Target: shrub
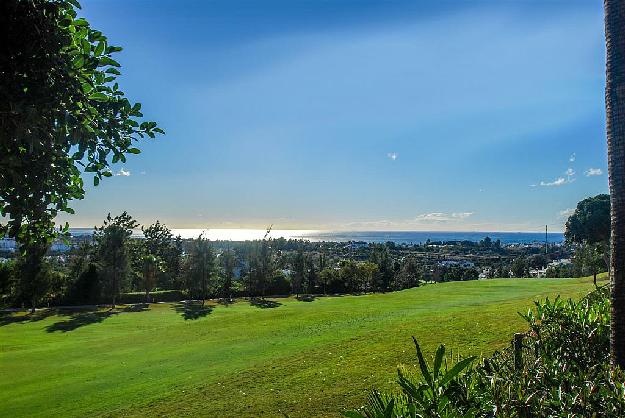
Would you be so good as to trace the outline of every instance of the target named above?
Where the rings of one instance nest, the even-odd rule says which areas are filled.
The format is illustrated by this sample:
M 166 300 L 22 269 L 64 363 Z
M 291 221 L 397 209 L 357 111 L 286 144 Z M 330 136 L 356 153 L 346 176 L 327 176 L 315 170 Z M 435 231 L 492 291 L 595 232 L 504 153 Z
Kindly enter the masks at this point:
M 578 302 L 558 298 L 536 303 L 535 309 L 522 316 L 530 326 L 522 341 L 521 351 L 510 347 L 470 368 L 471 359 L 462 360 L 448 371 L 444 355 L 444 346 L 439 347 L 432 369 L 427 366 L 415 339 L 415 344 L 421 372 L 421 378 L 409 376 L 400 369 L 398 380 L 401 392 L 388 394 L 372 392 L 367 405 L 360 410 L 345 412 L 343 416 L 372 418 L 383 417 L 534 417 L 540 416 L 559 417 L 582 416 L 625 417 L 625 374 L 620 370 L 611 370 L 609 362 L 609 338 L 610 310 L 607 288 L 599 288 Z

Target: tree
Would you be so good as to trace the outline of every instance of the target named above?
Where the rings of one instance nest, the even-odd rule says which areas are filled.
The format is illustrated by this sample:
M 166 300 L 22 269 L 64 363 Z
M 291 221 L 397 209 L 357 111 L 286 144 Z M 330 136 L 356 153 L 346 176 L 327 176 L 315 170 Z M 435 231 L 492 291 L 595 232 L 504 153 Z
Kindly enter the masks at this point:
M 307 269 L 307 294 L 313 294 L 315 288 L 318 281 L 318 272 L 315 265 L 314 261 L 312 257 L 307 259 L 308 268 Z
M 398 284 L 395 288 L 399 289 L 417 287 L 419 286 L 419 281 L 421 274 L 421 269 L 417 261 L 414 257 L 407 257 L 401 265 L 399 273 L 397 276 L 397 280 Z
M 590 274 L 593 275 L 593 282 L 596 287 L 597 283 L 597 274 L 602 271 L 605 271 L 606 265 L 604 257 L 604 250 L 600 244 L 584 243 L 579 246 L 576 250 L 574 259 L 574 263 L 580 267 L 581 275 L 586 275 Z
M 180 267 L 180 259 L 182 255 L 181 246 L 178 245 L 178 237 L 174 238 L 170 229 L 158 220 L 155 223 L 147 227 L 142 227 L 142 231 L 144 236 L 144 244 L 147 254 L 157 257 L 161 262 L 161 267 L 158 273 L 157 282 L 160 287 L 169 288 L 173 288 L 178 278 Z
M 529 266 L 528 262 L 526 258 L 521 256 L 514 259 L 511 265 L 511 269 L 513 276 L 518 278 L 529 277 Z
M 294 274 L 292 283 L 293 291 L 298 297 L 302 291 L 302 287 L 304 283 L 306 275 L 306 260 L 304 255 L 303 248 L 300 246 L 297 250 L 293 263 Z
M 112 177 L 110 165 L 119 161 L 126 162 L 126 155 L 141 152 L 133 144 L 145 136 L 153 138 L 163 131 L 153 122 L 138 122 L 142 116 L 139 103 L 133 104 L 126 98 L 116 82 L 120 65 L 112 58 L 121 48 L 109 45 L 105 36 L 91 27 L 85 19 L 77 17 L 76 8 L 81 7 L 76 0 L 5 0 L 0 3 L 0 29 L 2 36 L 0 46 L 0 221 L 0 234 L 15 238 L 23 258 L 19 274 L 25 288 L 30 288 L 34 298 L 36 283 L 47 250 L 60 231 L 55 228 L 54 219 L 59 212 L 73 213 L 68 202 L 85 197 L 82 173 L 93 173 L 96 186 L 103 177 Z
M 162 271 L 162 261 L 157 257 L 153 255 L 147 255 L 143 257 L 143 270 L 142 275 L 143 283 L 143 288 L 145 292 L 146 298 L 146 303 L 150 303 L 149 294 L 156 285 L 158 272 Z
M 116 303 L 116 299 L 119 294 L 124 282 L 127 278 L 130 272 L 129 240 L 132 234 L 133 230 L 139 226 L 137 222 L 129 215 L 124 211 L 122 214 L 112 218 L 109 212 L 102 226 L 97 228 L 94 235 L 98 246 L 98 259 L 101 271 L 100 275 L 104 282 L 104 291 L 112 300 L 112 308 L 115 308 Z
M 275 269 L 273 257 L 273 252 L 271 246 L 271 239 L 263 239 L 260 243 L 260 247 L 258 253 L 258 262 L 257 279 L 256 281 L 260 295 L 264 298 L 266 295 L 266 290 L 271 284 L 271 282 Z
M 221 293 L 224 298 L 227 297 L 230 301 L 232 298 L 232 285 L 234 277 L 234 270 L 236 266 L 236 258 L 234 252 L 229 249 L 222 253 L 221 258 L 221 263 L 223 271 L 223 279 L 221 289 Z
M 610 238 L 610 196 L 605 194 L 601 194 L 596 196 L 587 198 L 579 202 L 573 214 L 568 218 L 565 228 L 565 237 L 569 242 L 576 243 L 581 243 L 585 242 L 592 243 L 607 243 Z
M 215 261 L 215 254 L 209 240 L 201 235 L 192 241 L 187 262 L 186 270 L 188 287 L 190 291 L 201 299 L 203 305 L 208 297 L 215 271 L 216 262 Z
M 393 264 L 388 249 L 388 245 L 375 245 L 371 254 L 370 261 L 377 265 L 377 271 L 374 278 L 374 283 L 373 283 L 375 290 L 387 291 L 394 279 L 395 271 L 394 273 Z
M 606 118 L 608 154 L 608 166 L 611 213 L 611 233 L 610 266 L 611 288 L 611 359 L 613 364 L 625 369 L 625 99 L 624 95 L 625 87 L 625 32 L 625 4 L 618 0 L 604 0 L 605 16 L 605 31 L 607 55 L 606 64 Z
M 592 264 L 592 273 L 594 277 L 594 283 L 596 283 L 597 268 L 601 268 L 601 261 L 592 259 L 598 256 L 603 258 L 603 264 L 609 265 L 610 218 L 610 196 L 605 194 L 601 194 L 596 196 L 585 199 L 579 202 L 574 213 L 568 219 L 566 223 L 565 235 L 567 242 L 577 244 L 576 252 L 580 252 L 578 260 L 583 261 L 584 265 Z
M 323 288 L 323 295 L 327 294 L 327 288 L 335 282 L 337 278 L 337 271 L 333 268 L 325 268 L 319 272 L 319 280 Z

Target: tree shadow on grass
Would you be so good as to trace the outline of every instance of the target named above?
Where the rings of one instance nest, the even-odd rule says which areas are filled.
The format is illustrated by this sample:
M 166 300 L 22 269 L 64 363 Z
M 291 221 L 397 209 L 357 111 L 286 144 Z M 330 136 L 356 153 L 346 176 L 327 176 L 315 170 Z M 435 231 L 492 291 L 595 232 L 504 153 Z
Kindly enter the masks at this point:
M 109 317 L 121 313 L 118 311 L 109 310 L 109 311 L 82 312 L 73 315 L 67 320 L 57 322 L 46 327 L 46 331 L 50 333 L 59 331 L 64 332 L 74 331 L 74 330 L 83 326 L 96 323 L 100 323 Z
M 221 298 L 217 300 L 217 303 L 226 307 L 227 307 L 235 303 L 235 300 L 230 298 Z
M 137 303 L 139 304 L 134 304 L 126 306 L 123 310 L 123 312 L 143 312 L 149 310 L 149 304 L 147 303 Z
M 34 313 L 26 313 L 26 314 L 10 312 L 4 312 L 0 313 L 0 326 L 4 326 L 16 323 L 21 323 L 36 322 L 44 319 L 50 316 L 59 314 L 59 311 L 52 309 L 44 309 L 46 310 L 41 310 Z
M 254 298 L 250 300 L 250 305 L 263 309 L 276 308 L 282 305 L 282 303 L 275 301 L 264 299 L 258 298 Z
M 317 298 L 315 297 L 317 296 L 313 295 L 308 294 L 310 295 L 301 295 L 297 297 L 298 302 L 299 301 L 306 302 L 312 302 Z
M 46 327 L 46 331 L 50 333 L 55 332 L 66 332 L 73 331 L 81 327 L 88 325 L 102 322 L 108 318 L 122 313 L 143 312 L 149 310 L 149 304 L 143 303 L 138 304 L 128 305 L 120 309 L 110 309 L 105 311 L 91 308 L 74 310 L 64 310 L 57 312 L 57 314 L 70 316 L 69 320 L 60 321 Z
M 196 320 L 206 316 L 212 312 L 213 308 L 212 306 L 204 305 L 199 301 L 188 301 L 184 302 L 180 302 L 173 305 L 172 308 L 178 313 L 182 315 L 185 320 Z

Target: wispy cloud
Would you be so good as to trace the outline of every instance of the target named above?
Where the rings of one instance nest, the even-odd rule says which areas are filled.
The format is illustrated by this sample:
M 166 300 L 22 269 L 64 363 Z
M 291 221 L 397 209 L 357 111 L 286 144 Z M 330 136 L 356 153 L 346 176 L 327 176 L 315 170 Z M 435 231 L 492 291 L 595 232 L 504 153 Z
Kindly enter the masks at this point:
M 431 228 L 452 228 L 464 225 L 466 220 L 475 214 L 472 212 L 455 212 L 451 213 L 441 212 L 422 213 L 411 219 L 398 219 L 392 220 L 386 219 L 351 222 L 341 226 L 350 229 L 363 229 L 372 230 L 376 229 L 385 230 L 417 230 L 424 227 Z
M 576 158 L 576 153 L 574 153 L 570 156 L 569 161 L 570 162 L 572 163 L 575 162 Z
M 558 187 L 567 184 L 568 180 L 563 177 L 560 177 L 550 182 L 540 181 L 540 186 L 547 187 Z
M 125 168 L 120 168 L 120 170 L 114 175 L 117 176 L 122 176 L 127 177 L 131 175 L 131 172 L 128 170 L 123 169 Z
M 394 161 L 398 158 L 398 154 L 395 152 L 391 152 L 387 154 L 387 157 L 392 160 Z
M 471 212 L 445 213 L 441 212 L 432 212 L 434 213 L 419 214 L 414 220 L 418 222 L 446 222 L 462 220 L 466 219 L 470 217 L 475 213 Z
M 584 173 L 586 177 L 596 176 L 600 176 L 604 174 L 603 173 L 602 169 L 598 168 L 589 168 L 589 169 L 584 172 L 586 173 Z
M 559 217 L 562 219 L 566 219 L 571 216 L 575 212 L 575 208 L 567 208 L 569 209 L 565 209 L 559 212 Z
M 575 181 L 575 177 L 576 171 L 572 168 L 568 168 L 564 173 L 565 177 L 559 177 L 552 181 L 541 181 L 538 185 L 545 187 L 557 187 L 574 182 Z M 534 184 L 529 187 L 537 187 Z

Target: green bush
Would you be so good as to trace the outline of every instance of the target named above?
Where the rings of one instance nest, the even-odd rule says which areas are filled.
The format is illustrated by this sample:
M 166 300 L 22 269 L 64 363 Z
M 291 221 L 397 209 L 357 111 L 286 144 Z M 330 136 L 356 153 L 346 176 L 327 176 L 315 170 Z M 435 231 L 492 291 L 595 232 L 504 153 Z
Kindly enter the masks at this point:
M 409 376 L 400 369 L 398 380 L 401 392 L 387 394 L 372 392 L 367 405 L 360 410 L 343 413 L 348 417 L 499 417 L 571 417 L 575 416 L 602 417 L 625 417 L 625 374 L 620 370 L 611 370 L 609 362 L 609 342 L 610 308 L 607 288 L 599 288 L 578 302 L 557 298 L 552 301 L 536 302 L 535 308 L 522 316 L 530 327 L 523 339 L 521 350 L 514 350 L 513 345 L 470 368 L 471 359 L 462 360 L 448 371 L 444 354 L 444 346 L 439 347 L 432 368 L 427 365 L 415 339 L 421 374 L 420 378 Z

